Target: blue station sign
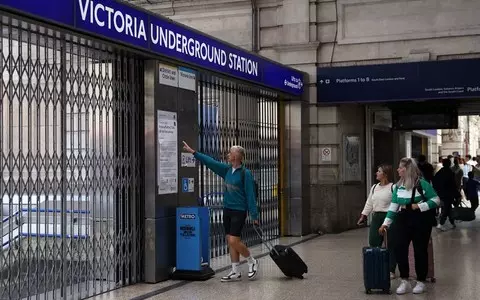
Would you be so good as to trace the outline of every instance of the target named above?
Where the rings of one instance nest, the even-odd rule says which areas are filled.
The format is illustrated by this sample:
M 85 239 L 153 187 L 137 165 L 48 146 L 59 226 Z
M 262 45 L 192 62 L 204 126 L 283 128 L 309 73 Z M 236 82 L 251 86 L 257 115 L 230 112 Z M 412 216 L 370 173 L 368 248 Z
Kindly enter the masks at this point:
M 297 96 L 303 94 L 303 74 L 298 71 L 253 54 L 161 16 L 153 14 L 145 10 L 137 8 L 127 4 L 111 0 L 0 0 L 0 7 L 29 15 L 39 19 L 70 27 L 75 30 L 88 33 L 145 50 L 214 71 L 222 73 L 238 78 L 262 84 L 270 88 L 279 90 Z
M 480 97 L 480 59 L 463 59 L 461 60 L 435 61 L 404 63 L 375 65 L 321 68 L 317 68 L 317 100 L 319 104 L 348 103 L 354 103 L 424 100 L 445 99 L 474 98 Z

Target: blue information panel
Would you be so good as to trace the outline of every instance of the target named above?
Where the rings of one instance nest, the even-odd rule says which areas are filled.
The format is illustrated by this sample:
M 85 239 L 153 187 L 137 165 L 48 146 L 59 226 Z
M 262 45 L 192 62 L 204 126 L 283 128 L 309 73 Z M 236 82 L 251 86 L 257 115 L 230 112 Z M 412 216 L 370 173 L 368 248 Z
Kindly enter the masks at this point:
M 177 210 L 177 220 L 176 224 L 177 228 L 176 269 L 182 271 L 198 271 L 202 270 L 202 265 L 208 265 L 210 260 L 209 217 L 209 212 L 208 207 L 179 207 Z
M 459 60 L 421 62 L 361 66 L 322 68 L 317 68 L 317 91 L 318 103 L 378 102 L 410 100 L 449 99 L 468 98 L 480 98 L 480 78 L 479 74 L 480 64 L 480 59 L 464 59 Z
M 182 61 L 238 78 L 251 81 L 298 96 L 303 93 L 303 73 L 271 61 L 208 36 L 195 30 L 174 22 L 168 19 L 131 6 L 127 4 L 111 0 L 1 0 L 0 6 L 46 20 L 69 26 L 75 29 L 144 49 Z

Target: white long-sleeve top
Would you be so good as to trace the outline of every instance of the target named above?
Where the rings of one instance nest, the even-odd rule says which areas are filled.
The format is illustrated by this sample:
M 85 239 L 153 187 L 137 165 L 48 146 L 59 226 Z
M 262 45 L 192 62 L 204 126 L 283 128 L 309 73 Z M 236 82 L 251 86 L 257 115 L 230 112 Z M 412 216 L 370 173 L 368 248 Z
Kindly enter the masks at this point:
M 379 185 L 381 184 L 376 184 L 371 187 L 369 195 L 364 208 L 361 214 L 367 216 L 372 212 L 388 212 L 389 207 L 392 201 L 392 190 L 394 190 L 393 182 L 383 186 Z

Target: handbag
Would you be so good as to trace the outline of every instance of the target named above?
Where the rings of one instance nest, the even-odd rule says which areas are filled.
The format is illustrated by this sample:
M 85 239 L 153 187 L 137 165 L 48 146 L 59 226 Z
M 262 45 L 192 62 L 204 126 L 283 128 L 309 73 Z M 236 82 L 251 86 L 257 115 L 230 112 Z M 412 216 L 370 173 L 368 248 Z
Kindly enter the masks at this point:
M 458 207 L 454 207 L 452 210 L 452 216 L 454 220 L 465 221 L 467 222 L 472 221 L 476 219 L 475 213 L 473 209 L 466 206 L 466 204 L 462 201 L 461 201 Z

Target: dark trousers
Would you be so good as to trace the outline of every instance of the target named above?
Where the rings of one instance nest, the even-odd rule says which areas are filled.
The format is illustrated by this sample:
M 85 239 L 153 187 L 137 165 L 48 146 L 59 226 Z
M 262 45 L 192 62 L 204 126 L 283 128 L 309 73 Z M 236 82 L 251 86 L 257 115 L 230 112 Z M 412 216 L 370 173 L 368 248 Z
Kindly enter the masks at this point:
M 370 247 L 382 247 L 384 237 L 380 235 L 378 231 L 380 227 L 383 223 L 387 213 L 385 212 L 376 212 L 372 214 L 372 219 L 369 232 L 369 243 Z M 397 262 L 396 264 L 395 253 L 393 250 L 395 245 L 395 222 L 390 227 L 387 234 L 388 240 L 388 247 L 390 250 L 390 272 L 395 273 Z
M 450 223 L 454 226 L 455 222 L 452 215 L 452 209 L 453 199 L 447 198 L 441 198 L 441 200 L 443 203 L 443 205 L 440 218 L 440 225 L 444 225 L 448 217 Z
M 478 195 L 475 197 L 471 197 L 469 200 L 471 204 L 471 207 L 473 210 L 474 211 L 478 208 L 479 204 L 479 200 Z
M 409 260 L 408 256 L 410 243 L 413 243 L 415 259 L 415 269 L 417 276 L 417 280 L 421 281 L 425 281 L 428 273 L 428 246 L 432 228 L 431 224 L 430 215 L 427 213 L 423 213 L 418 210 L 414 211 L 410 210 L 409 211 L 403 210 L 397 215 L 396 240 L 396 245 L 395 250 L 397 263 L 400 271 L 400 275 L 402 279 L 408 279 L 410 271 L 409 268 Z
M 464 193 L 466 196 L 467 194 L 467 185 L 469 178 L 467 177 L 463 177 L 463 187 L 462 185 Z

